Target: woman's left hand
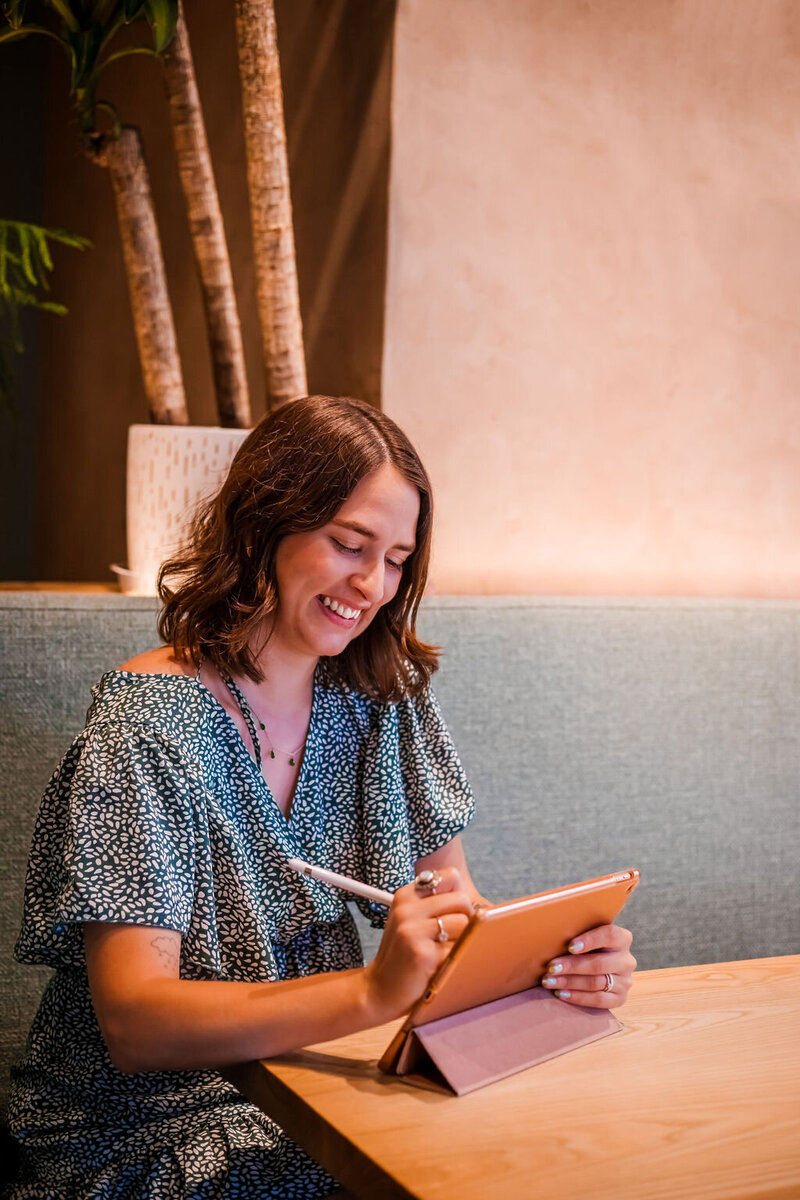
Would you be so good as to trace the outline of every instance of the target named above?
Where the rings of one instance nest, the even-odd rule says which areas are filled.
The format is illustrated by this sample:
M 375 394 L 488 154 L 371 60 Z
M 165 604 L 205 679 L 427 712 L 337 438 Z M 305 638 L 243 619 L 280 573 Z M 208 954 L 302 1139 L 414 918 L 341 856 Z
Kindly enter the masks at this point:
M 606 925 L 588 931 L 573 940 L 568 947 L 569 953 L 555 958 L 548 965 L 547 972 L 541 984 L 566 1003 L 598 1008 L 616 1008 L 624 1003 L 631 986 L 636 961 L 630 951 L 632 933 L 617 925 Z

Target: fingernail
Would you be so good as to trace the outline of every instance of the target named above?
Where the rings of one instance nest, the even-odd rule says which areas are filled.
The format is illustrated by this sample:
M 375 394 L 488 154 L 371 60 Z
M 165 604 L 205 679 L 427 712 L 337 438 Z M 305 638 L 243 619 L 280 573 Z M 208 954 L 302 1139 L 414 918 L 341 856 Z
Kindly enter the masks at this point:
M 556 977 L 549 975 L 543 978 L 542 983 L 544 987 L 553 988 L 556 986 L 557 982 Z
M 567 990 L 559 990 L 554 993 L 558 998 L 563 999 L 569 999 L 571 996 L 571 992 Z
M 584 944 L 582 940 L 574 940 L 569 944 L 568 949 L 570 953 L 577 953 L 583 950 Z
M 562 964 L 558 962 L 552 962 L 548 965 L 547 969 L 549 973 L 556 974 L 563 972 L 564 968 Z

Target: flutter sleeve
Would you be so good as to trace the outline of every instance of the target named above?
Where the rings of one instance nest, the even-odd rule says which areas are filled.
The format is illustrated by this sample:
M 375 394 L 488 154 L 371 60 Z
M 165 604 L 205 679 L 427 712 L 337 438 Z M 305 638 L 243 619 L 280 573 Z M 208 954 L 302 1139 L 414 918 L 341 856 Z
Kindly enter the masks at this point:
M 98 921 L 165 927 L 187 934 L 197 898 L 198 861 L 206 858 L 203 830 L 196 825 L 196 794 L 203 789 L 200 768 L 162 732 L 117 723 L 97 722 L 76 739 L 51 780 L 39 809 L 27 874 L 23 925 L 15 953 L 20 960 L 57 966 L 77 966 L 83 959 L 81 923 Z
M 384 706 L 371 739 L 362 804 L 364 877 L 375 885 L 392 891 L 413 879 L 415 862 L 446 845 L 468 825 L 474 814 L 474 801 L 470 787 L 435 696 L 429 689 L 421 696 Z M 375 926 L 385 922 L 386 911 L 365 901 L 358 906 Z

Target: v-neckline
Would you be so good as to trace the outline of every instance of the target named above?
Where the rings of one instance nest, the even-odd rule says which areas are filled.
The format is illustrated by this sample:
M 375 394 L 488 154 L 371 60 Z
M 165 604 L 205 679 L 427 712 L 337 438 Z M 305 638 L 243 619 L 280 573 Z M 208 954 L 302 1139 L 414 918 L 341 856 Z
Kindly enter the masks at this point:
M 196 680 L 206 690 L 223 712 L 233 727 L 250 764 L 265 790 L 281 819 L 288 826 L 293 825 L 297 802 L 306 773 L 306 767 L 313 736 L 318 697 L 318 676 L 319 666 L 316 665 L 312 681 L 312 700 L 307 734 L 303 749 L 300 765 L 294 787 L 288 800 L 288 813 L 284 812 L 263 772 L 263 758 L 256 723 L 256 718 L 245 696 L 231 677 L 220 676 L 238 706 L 249 732 L 255 755 L 251 754 L 246 745 L 240 731 L 225 708 L 200 679 Z

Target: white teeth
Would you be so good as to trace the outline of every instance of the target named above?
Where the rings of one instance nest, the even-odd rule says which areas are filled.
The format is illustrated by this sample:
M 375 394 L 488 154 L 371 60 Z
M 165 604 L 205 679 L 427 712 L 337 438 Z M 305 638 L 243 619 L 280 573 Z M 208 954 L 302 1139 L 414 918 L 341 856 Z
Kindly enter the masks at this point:
M 323 596 L 322 599 L 323 604 L 344 618 L 350 620 L 359 615 L 359 610 L 350 608 L 327 596 Z

